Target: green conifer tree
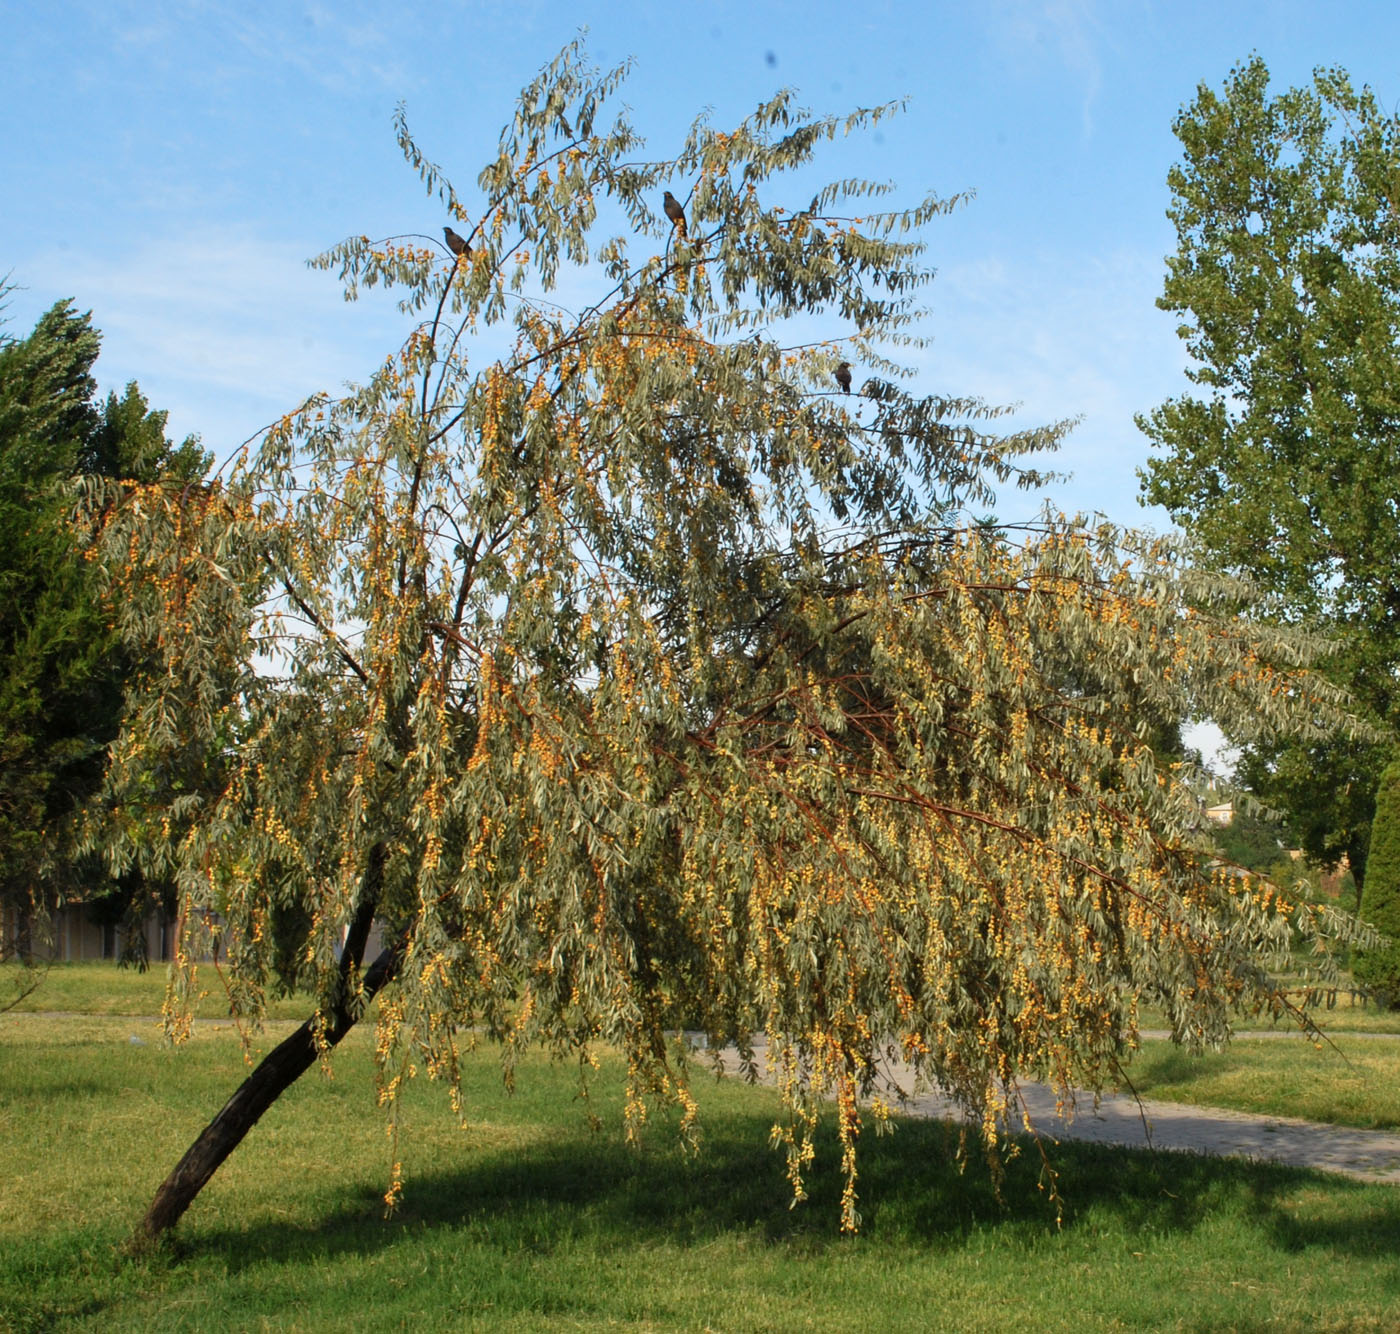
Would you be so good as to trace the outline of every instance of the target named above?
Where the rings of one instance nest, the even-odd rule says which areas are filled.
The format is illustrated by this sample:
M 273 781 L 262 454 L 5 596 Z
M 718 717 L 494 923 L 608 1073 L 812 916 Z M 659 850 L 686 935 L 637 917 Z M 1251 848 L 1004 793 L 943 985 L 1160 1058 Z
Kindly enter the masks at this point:
M 1377 789 L 1375 811 L 1371 832 L 1371 851 L 1360 911 L 1362 918 L 1390 939 L 1388 946 L 1361 951 L 1353 970 L 1357 980 L 1372 990 L 1381 1002 L 1391 1007 L 1400 1006 L 1400 759 L 1388 765 L 1383 772 Z
M 92 372 L 101 341 L 90 320 L 65 299 L 46 311 L 27 338 L 0 340 L 0 897 L 8 924 L 0 939 L 6 952 L 28 955 L 41 945 L 48 908 L 63 897 L 106 901 L 98 908 L 111 920 L 123 920 L 143 906 L 140 875 L 112 881 L 98 862 L 74 854 L 71 819 L 100 783 L 108 745 L 117 734 L 132 659 L 116 632 L 74 517 L 74 478 L 85 474 L 148 483 L 162 477 L 194 479 L 208 464 L 193 438 L 175 448 L 164 438 L 165 413 L 150 411 L 135 383 L 99 404 Z

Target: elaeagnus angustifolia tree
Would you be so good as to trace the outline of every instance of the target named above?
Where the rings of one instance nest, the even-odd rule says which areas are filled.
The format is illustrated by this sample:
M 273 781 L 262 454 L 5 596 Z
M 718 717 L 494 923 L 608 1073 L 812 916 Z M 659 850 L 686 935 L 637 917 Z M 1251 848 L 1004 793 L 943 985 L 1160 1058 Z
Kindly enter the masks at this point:
M 656 1099 L 680 1105 L 686 1134 L 696 1120 L 684 1057 L 667 1033 L 684 1024 L 772 1064 L 788 1112 L 777 1130 L 799 1196 L 820 1100 L 833 1097 L 847 1182 L 841 1224 L 856 1227 L 856 1141 L 880 1052 L 893 1050 L 977 1115 L 989 1145 L 1019 1116 L 1019 1079 L 1098 1089 L 1134 1037 L 1139 997 L 1164 1006 L 1179 1037 L 1223 1038 L 1233 1006 L 1282 1007 L 1267 973 L 1297 914 L 1256 884 L 1210 873 L 1196 841 L 1197 802 L 1142 740 L 1160 720 L 1196 710 L 1274 730 L 1322 729 L 1342 720 L 1338 695 L 1302 673 L 1309 647 L 1239 619 L 1235 589 L 1212 596 L 1166 544 L 1052 520 L 1013 532 L 952 522 L 994 484 L 1035 479 L 1016 458 L 1056 443 L 1062 428 L 998 436 L 979 401 L 909 393 L 891 357 L 916 334 L 924 227 L 956 201 L 881 212 L 883 187 L 846 179 L 796 199 L 789 177 L 834 137 L 871 126 L 894 108 L 816 119 L 781 93 L 726 133 L 697 122 L 674 158 L 648 160 L 626 118 L 602 119 L 622 72 L 597 75 L 571 46 L 527 88 L 472 194 L 458 192 L 398 123 L 403 151 L 451 222 L 447 239 L 349 240 L 315 262 L 357 288 L 393 284 L 421 322 L 364 385 L 335 400 L 316 398 L 271 427 L 217 484 L 104 491 L 100 550 L 127 633 L 149 650 L 107 782 L 108 854 L 175 874 L 183 900 L 181 966 L 168 1021 L 178 1035 L 201 923 L 217 921 L 236 1009 L 253 1017 L 286 968 L 318 997 L 315 1015 L 264 1059 L 161 1187 L 142 1225 L 152 1237 L 171 1225 L 265 1107 L 342 1038 L 376 995 L 379 1085 L 390 1116 L 412 1071 L 455 1082 L 461 1043 L 490 1035 L 508 1068 L 528 1043 L 583 1057 L 606 1044 L 626 1057 L 632 1126 Z M 217 797 L 167 781 L 203 754 L 218 771 Z M 563 275 L 591 294 L 568 310 L 555 301 Z M 834 369 L 863 368 L 849 395 Z M 386 944 L 366 958 L 373 922 Z

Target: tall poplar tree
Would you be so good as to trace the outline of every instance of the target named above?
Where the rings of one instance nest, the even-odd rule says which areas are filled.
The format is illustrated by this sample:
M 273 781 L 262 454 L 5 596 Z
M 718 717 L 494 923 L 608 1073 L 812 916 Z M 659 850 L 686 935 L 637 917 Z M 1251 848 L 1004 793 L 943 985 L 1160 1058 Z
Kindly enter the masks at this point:
M 462 1032 L 497 1040 L 507 1072 L 528 1043 L 579 1056 L 610 1043 L 626 1054 L 630 1127 L 654 1098 L 679 1104 L 694 1129 L 686 1059 L 666 1035 L 682 1023 L 749 1052 L 762 1036 L 788 1110 L 776 1130 L 799 1196 L 822 1098 L 834 1095 L 846 1183 L 841 1226 L 857 1226 L 856 1145 L 880 1052 L 894 1049 L 977 1114 L 989 1144 L 1018 1117 L 1019 1079 L 1101 1088 L 1134 1035 L 1140 998 L 1164 1006 L 1179 1037 L 1223 1038 L 1232 1006 L 1281 1008 L 1266 967 L 1287 954 L 1292 909 L 1208 869 L 1194 797 L 1144 740 L 1156 720 L 1203 709 L 1263 732 L 1341 726 L 1339 693 L 1302 672 L 1311 646 L 1239 618 L 1234 600 L 1182 566 L 1170 544 L 1051 520 L 1014 533 L 959 525 L 957 510 L 1020 478 L 1018 456 L 1056 443 L 1061 428 L 999 436 L 980 401 L 910 392 L 892 355 L 916 336 L 924 228 L 957 201 L 884 209 L 885 187 L 847 179 L 799 197 L 790 177 L 835 136 L 867 129 L 896 108 L 814 118 L 783 92 L 726 132 L 699 120 L 673 158 L 649 159 L 625 116 L 603 119 L 624 72 L 594 73 L 572 46 L 528 86 L 471 193 L 460 193 L 399 124 L 400 145 L 457 238 L 349 239 L 316 262 L 357 289 L 392 284 L 420 322 L 367 382 L 340 399 L 315 398 L 273 426 L 222 481 L 198 492 L 159 485 L 105 503 L 102 549 L 129 635 L 160 659 L 137 683 L 109 778 L 108 855 L 176 875 L 188 934 L 217 913 L 241 1010 L 256 1015 L 273 968 L 278 915 L 300 914 L 299 971 L 320 998 L 315 1015 L 264 1059 L 162 1184 L 140 1228 L 149 1237 L 170 1227 L 268 1104 L 347 1033 L 376 995 L 380 1091 L 390 1111 L 414 1070 L 455 1083 Z M 169 756 L 212 754 L 224 765 L 219 796 L 153 800 Z M 848 395 L 832 375 L 842 361 L 861 369 Z M 662 208 L 668 188 L 683 206 L 684 230 Z M 386 944 L 368 959 L 372 921 Z
M 1270 94 L 1268 69 L 1257 55 L 1232 71 L 1220 92 L 1203 85 L 1174 124 L 1184 155 L 1168 176 L 1179 249 L 1170 259 L 1160 307 L 1179 313 L 1198 391 L 1169 401 L 1138 422 L 1160 454 L 1147 464 L 1142 493 L 1189 531 L 1206 561 L 1249 577 L 1264 599 L 1262 610 L 1281 622 L 1310 625 L 1338 642 L 1324 669 L 1387 731 L 1400 725 L 1400 241 L 1400 119 L 1337 69 L 1317 71 L 1311 86 Z M 1328 864 L 1346 857 L 1362 887 L 1376 787 L 1392 743 L 1379 740 L 1263 738 L 1246 746 L 1240 777 L 1288 815 L 1309 854 Z

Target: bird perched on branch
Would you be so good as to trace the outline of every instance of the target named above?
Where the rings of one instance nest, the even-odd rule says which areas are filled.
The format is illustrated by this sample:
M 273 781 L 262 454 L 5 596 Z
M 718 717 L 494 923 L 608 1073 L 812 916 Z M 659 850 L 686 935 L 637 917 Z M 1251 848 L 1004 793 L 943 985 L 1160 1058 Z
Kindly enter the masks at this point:
M 852 379 L 850 363 L 843 361 L 835 367 L 834 376 L 844 394 L 849 394 L 851 390 Z
M 468 241 L 448 226 L 444 226 L 443 229 L 447 245 L 456 257 L 460 258 L 464 256 L 470 259 L 471 251 Z
M 687 223 L 683 207 L 670 191 L 666 191 L 664 195 L 663 207 L 666 215 L 683 239 L 687 237 Z

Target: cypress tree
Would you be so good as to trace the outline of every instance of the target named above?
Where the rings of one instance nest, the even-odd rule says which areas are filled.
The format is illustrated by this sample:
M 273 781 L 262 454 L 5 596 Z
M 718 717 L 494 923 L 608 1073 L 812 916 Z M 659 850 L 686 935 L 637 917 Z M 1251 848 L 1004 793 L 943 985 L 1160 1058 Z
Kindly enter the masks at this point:
M 1400 760 L 1390 762 L 1383 772 L 1377 792 L 1375 813 L 1371 833 L 1370 854 L 1360 913 L 1363 919 L 1392 940 L 1389 945 L 1361 952 L 1354 969 L 1356 978 L 1373 991 L 1381 1003 L 1393 1008 L 1400 1007 Z
M 91 859 L 76 855 L 70 837 L 72 817 L 100 783 L 108 745 L 117 733 L 132 660 L 118 638 L 100 589 L 100 573 L 84 555 L 84 539 L 73 519 L 73 479 L 87 475 L 150 482 L 161 476 L 197 478 L 208 465 L 193 436 L 176 448 L 165 439 L 165 413 L 150 411 L 135 382 L 100 403 L 92 370 L 101 345 L 89 313 L 78 313 L 69 299 L 52 306 L 24 339 L 0 339 L 0 896 L 11 922 L 0 949 L 27 953 L 41 945 L 47 909 L 65 897 L 99 899 L 106 920 L 119 920 L 138 910 L 140 877 L 111 881 Z

